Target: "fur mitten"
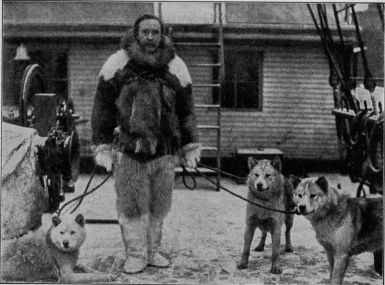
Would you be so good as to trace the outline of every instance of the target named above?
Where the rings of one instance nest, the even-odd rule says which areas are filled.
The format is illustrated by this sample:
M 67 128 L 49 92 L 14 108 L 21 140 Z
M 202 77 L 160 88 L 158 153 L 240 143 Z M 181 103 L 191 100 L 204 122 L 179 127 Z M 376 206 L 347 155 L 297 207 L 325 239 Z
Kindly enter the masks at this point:
M 95 162 L 96 164 L 105 168 L 107 172 L 111 171 L 112 169 L 114 158 L 114 153 L 110 146 L 106 144 L 100 144 L 102 145 L 95 146 L 93 149 L 94 154 L 95 158 Z
M 195 168 L 200 160 L 201 152 L 201 145 L 198 143 L 191 143 L 184 146 L 183 145 L 182 151 L 182 155 L 180 158 L 180 164 L 183 166 L 191 168 Z

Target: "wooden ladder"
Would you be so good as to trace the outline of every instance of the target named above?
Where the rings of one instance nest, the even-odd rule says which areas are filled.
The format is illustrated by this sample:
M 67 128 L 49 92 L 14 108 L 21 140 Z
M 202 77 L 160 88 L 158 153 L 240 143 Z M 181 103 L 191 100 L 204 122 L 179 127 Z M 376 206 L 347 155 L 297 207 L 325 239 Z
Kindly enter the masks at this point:
M 217 53 L 217 62 L 211 63 L 200 62 L 196 63 L 188 64 L 188 67 L 196 67 L 217 69 L 218 78 L 217 82 L 207 83 L 193 83 L 193 88 L 211 88 L 211 90 L 217 89 L 218 99 L 216 104 L 195 104 L 195 109 L 200 108 L 216 110 L 216 121 L 211 124 L 197 124 L 201 134 L 205 134 L 207 132 L 216 132 L 216 145 L 202 145 L 202 157 L 205 157 L 209 153 L 215 152 L 216 163 L 215 167 L 221 170 L 221 112 L 222 84 L 225 75 L 224 64 L 224 42 L 223 33 L 222 10 L 222 3 L 213 3 L 214 14 L 214 20 L 212 24 L 212 27 L 216 37 L 214 42 L 173 42 L 176 48 L 181 47 L 210 48 L 214 49 Z M 217 173 L 212 170 L 204 168 L 199 168 L 199 171 L 203 173 L 213 173 L 216 175 L 217 185 L 216 190 L 220 192 L 220 181 L 221 177 L 220 173 Z M 169 28 L 168 35 L 172 40 L 172 28 Z M 183 171 L 182 170 L 179 166 L 176 170 L 177 174 Z

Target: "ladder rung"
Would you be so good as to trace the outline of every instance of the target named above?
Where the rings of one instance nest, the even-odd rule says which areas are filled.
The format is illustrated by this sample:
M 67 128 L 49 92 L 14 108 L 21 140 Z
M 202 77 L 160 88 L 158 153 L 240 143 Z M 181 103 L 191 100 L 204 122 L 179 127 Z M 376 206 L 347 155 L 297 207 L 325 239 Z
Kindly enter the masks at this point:
M 220 108 L 220 105 L 216 104 L 195 104 L 195 107 L 200 108 Z
M 217 125 L 198 125 L 198 129 L 219 129 L 219 126 Z
M 220 43 L 216 42 L 211 43 L 193 42 L 174 42 L 174 45 L 181 46 L 216 46 L 216 47 L 220 46 Z
M 222 85 L 218 84 L 193 84 L 193 87 L 219 87 Z
M 222 65 L 219 63 L 199 63 L 197 64 L 187 64 L 189 68 L 190 67 L 219 67 Z
M 200 150 L 205 151 L 216 151 L 219 149 L 216 147 L 204 146 L 200 148 L 202 149 Z

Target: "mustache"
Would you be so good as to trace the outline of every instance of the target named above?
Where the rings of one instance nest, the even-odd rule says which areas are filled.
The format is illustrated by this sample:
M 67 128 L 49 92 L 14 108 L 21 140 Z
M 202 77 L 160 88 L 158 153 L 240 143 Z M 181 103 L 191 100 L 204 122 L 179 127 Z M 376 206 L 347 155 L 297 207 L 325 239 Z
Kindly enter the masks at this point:
M 153 41 L 145 41 L 144 40 L 143 45 L 148 46 L 154 46 L 155 47 L 159 45 Z
M 153 43 L 144 43 L 143 46 L 150 47 L 158 47 L 158 45 Z

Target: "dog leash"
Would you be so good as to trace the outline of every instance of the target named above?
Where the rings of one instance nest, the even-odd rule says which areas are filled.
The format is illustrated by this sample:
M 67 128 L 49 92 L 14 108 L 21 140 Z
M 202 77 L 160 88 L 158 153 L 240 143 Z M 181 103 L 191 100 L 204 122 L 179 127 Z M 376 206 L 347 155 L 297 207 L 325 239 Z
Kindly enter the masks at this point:
M 77 205 L 71 210 L 70 214 L 74 213 L 79 206 L 80 206 L 83 201 L 84 197 L 85 197 L 96 191 L 98 189 L 110 178 L 113 172 L 112 170 L 107 173 L 107 175 L 101 183 L 89 191 L 88 190 L 89 187 L 95 175 L 97 165 L 95 165 L 90 178 L 82 194 L 70 200 L 64 204 L 62 206 L 57 212 L 58 217 L 61 213 L 65 207 L 74 202 L 77 200 L 79 200 Z
M 185 186 L 187 188 L 191 190 L 195 190 L 196 188 L 196 181 L 194 176 L 187 170 L 185 166 L 181 166 L 182 168 L 182 179 Z M 240 181 L 245 182 L 247 179 L 248 178 L 237 176 L 228 172 L 223 171 L 217 168 L 214 168 L 206 165 L 202 163 L 198 162 L 198 165 L 205 168 L 221 174 L 226 176 L 234 178 L 238 181 Z M 192 186 L 187 183 L 187 181 L 186 177 L 189 177 L 191 180 L 193 185 Z
M 249 200 L 219 184 L 219 185 L 215 182 L 213 181 L 205 175 L 196 167 L 194 169 L 195 171 L 209 182 L 214 185 L 234 196 L 251 204 L 258 207 L 268 210 L 281 213 L 288 214 L 295 214 L 299 215 L 299 213 L 295 211 L 286 211 L 278 209 L 268 207 L 254 202 Z M 229 173 L 223 171 L 212 167 L 208 167 L 202 163 L 198 162 L 198 165 L 205 168 L 212 170 L 218 173 L 229 175 L 233 177 L 244 179 L 245 179 Z M 188 173 L 188 176 L 193 179 L 194 183 L 195 187 L 196 186 L 196 182 L 194 177 L 193 176 L 188 170 L 183 167 L 183 173 L 184 175 Z
M 83 193 L 67 202 L 56 212 L 59 217 L 65 207 L 79 199 L 78 204 L 72 209 L 71 214 L 79 207 L 85 197 L 96 191 L 98 189 L 109 179 L 112 174 L 112 171 L 109 171 L 103 181 L 98 185 L 88 192 L 88 189 L 95 174 L 96 167 L 95 165 L 91 176 Z M 286 211 L 278 209 L 268 207 L 254 202 L 247 199 L 239 195 L 219 184 L 219 185 L 215 182 L 210 179 L 205 175 L 195 166 L 194 170 L 209 182 L 232 195 L 253 205 L 267 210 L 278 212 L 286 214 L 300 214 L 295 211 Z M 188 189 L 192 190 L 196 189 L 196 181 L 194 176 L 182 165 L 183 173 L 183 180 L 184 184 Z M 205 165 L 201 163 L 198 163 L 199 166 L 209 169 L 227 176 L 235 178 L 239 180 L 245 180 L 244 176 L 243 178 L 224 171 Z M 188 185 L 186 178 L 188 176 L 194 181 L 192 186 Z

